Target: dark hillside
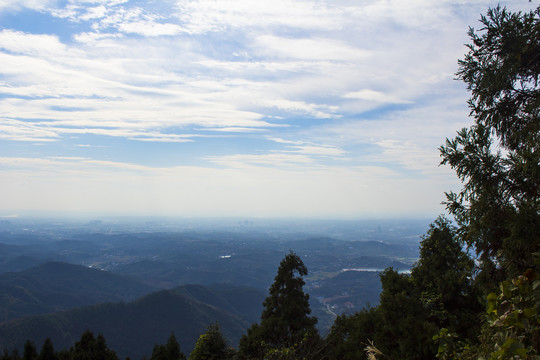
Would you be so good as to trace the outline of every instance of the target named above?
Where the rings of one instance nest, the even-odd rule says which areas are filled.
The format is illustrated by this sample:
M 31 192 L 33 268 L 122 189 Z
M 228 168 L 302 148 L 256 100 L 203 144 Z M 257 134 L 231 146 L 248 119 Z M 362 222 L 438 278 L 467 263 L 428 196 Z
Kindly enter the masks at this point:
M 208 287 L 199 285 L 183 285 L 172 290 L 177 293 L 189 296 L 199 301 L 225 310 L 251 323 L 259 321 L 260 315 L 263 308 L 262 304 L 266 296 L 266 294 L 260 290 L 249 287 L 232 286 L 228 284 L 216 284 Z
M 23 271 L 0 274 L 0 322 L 24 316 L 40 314 L 105 302 L 129 301 L 155 290 L 150 286 L 124 276 L 82 266 L 55 262 L 50 262 Z
M 80 338 L 81 334 L 88 329 L 95 333 L 103 333 L 110 347 L 122 358 L 129 357 L 136 360 L 150 355 L 153 347 L 157 343 L 164 343 L 173 331 L 180 344 L 183 352 L 189 354 L 200 334 L 204 333 L 207 325 L 217 322 L 221 325 L 224 336 L 235 346 L 250 323 L 229 312 L 211 305 L 200 302 L 189 296 L 170 290 L 163 290 L 143 297 L 130 303 L 107 303 L 80 308 L 52 314 L 34 316 L 2 323 L 0 327 L 0 344 L 10 349 L 16 347 L 21 349 L 26 339 L 30 338 L 37 344 L 42 343 L 46 337 L 50 337 L 56 349 L 67 348 Z M 190 291 L 203 293 L 203 289 L 190 288 Z

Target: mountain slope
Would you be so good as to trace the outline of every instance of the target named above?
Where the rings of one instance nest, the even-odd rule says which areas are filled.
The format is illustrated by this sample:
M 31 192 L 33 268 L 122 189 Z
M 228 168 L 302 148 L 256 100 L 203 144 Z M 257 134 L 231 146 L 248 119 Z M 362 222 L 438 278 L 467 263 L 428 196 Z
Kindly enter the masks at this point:
M 206 292 L 205 296 L 215 291 L 198 287 L 189 289 L 164 290 L 147 295 L 130 303 L 108 303 L 84 307 L 52 314 L 34 316 L 6 322 L 0 324 L 0 343 L 10 349 L 16 347 L 21 349 L 26 339 L 30 338 L 37 344 L 41 344 L 46 337 L 50 337 L 56 349 L 67 348 L 80 338 L 81 334 L 88 329 L 96 333 L 103 333 L 110 347 L 116 351 L 121 358 L 129 357 L 133 359 L 139 359 L 145 355 L 149 356 L 155 343 L 164 343 L 173 331 L 180 344 L 183 352 L 190 353 L 199 335 L 205 331 L 206 326 L 217 321 L 221 326 L 225 337 L 234 345 L 251 323 L 225 310 L 197 300 L 180 292 L 199 292 L 198 296 Z M 253 299 L 252 306 L 260 306 L 259 299 Z M 223 301 L 223 297 L 218 302 Z
M 155 288 L 124 276 L 82 266 L 56 262 L 49 262 L 23 271 L 0 274 L 0 322 L 28 315 L 40 314 L 105 302 L 126 301 L 135 299 L 156 289 Z
M 174 292 L 191 297 L 201 302 L 220 308 L 245 320 L 250 323 L 258 322 L 263 308 L 262 304 L 267 294 L 255 288 L 243 286 L 234 286 L 223 284 L 214 284 L 210 286 L 194 285 L 184 285 L 173 289 Z

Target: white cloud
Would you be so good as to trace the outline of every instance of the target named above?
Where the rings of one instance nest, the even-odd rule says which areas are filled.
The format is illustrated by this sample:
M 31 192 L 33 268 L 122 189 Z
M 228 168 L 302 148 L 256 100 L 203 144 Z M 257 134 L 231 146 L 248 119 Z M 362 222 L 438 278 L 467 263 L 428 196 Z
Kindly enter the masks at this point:
M 291 214 L 311 215 L 322 212 L 348 214 L 393 211 L 405 213 L 435 211 L 442 193 L 457 182 L 447 169 L 438 168 L 438 146 L 468 122 L 465 88 L 452 80 L 457 58 L 463 55 L 467 29 L 493 1 L 428 1 L 402 2 L 395 0 L 330 1 L 252 0 L 192 0 L 172 1 L 131 3 L 126 0 L 12 1 L 0 0 L 1 16 L 24 16 L 27 9 L 55 18 L 49 34 L 34 34 L 21 23 L 17 30 L 5 28 L 0 35 L 0 141 L 9 146 L 15 141 L 24 141 L 20 147 L 40 146 L 44 159 L 26 158 L 20 154 L 0 159 L 1 206 L 77 208 L 142 209 L 153 211 L 211 214 L 282 214 L 283 207 Z M 143 148 L 143 156 L 167 142 L 167 149 L 182 149 L 173 160 L 160 158 L 163 167 L 139 163 L 135 153 Z M 133 141 L 121 142 L 135 154 L 111 149 L 116 161 L 96 155 L 100 145 L 91 140 L 106 136 Z M 529 2 L 506 2 L 511 8 L 533 7 Z M 174 161 L 195 163 L 199 166 L 179 167 Z M 204 138 L 205 145 L 189 147 Z M 134 200 L 133 193 L 143 194 Z
M 8 10 L 11 11 L 17 11 L 26 8 L 34 10 L 41 11 L 46 9 L 51 6 L 56 4 L 58 0 L 0 0 L 0 11 Z
M 286 112 L 301 113 L 307 114 L 316 118 L 330 118 L 337 116 L 331 113 L 332 112 L 338 110 L 338 106 L 329 106 L 325 104 L 320 104 L 306 103 L 302 101 L 296 101 L 284 99 L 258 99 L 256 104 L 263 107 L 271 108 L 275 108 L 286 111 Z
M 258 54 L 271 59 L 278 58 L 288 58 L 310 60 L 320 62 L 328 60 L 340 62 L 350 62 L 364 59 L 370 55 L 369 51 L 350 46 L 341 40 L 318 38 L 288 38 L 269 35 L 260 35 L 255 40 L 255 47 Z
M 304 145 L 299 146 L 294 146 L 296 152 L 300 154 L 305 154 L 323 156 L 339 156 L 345 153 L 343 150 L 333 146 L 324 146 Z
M 408 104 L 413 103 L 410 101 L 401 99 L 391 95 L 386 94 L 382 92 L 368 89 L 363 89 L 359 91 L 350 92 L 343 95 L 344 98 L 351 99 L 356 99 L 361 100 L 378 103 Z
M 59 41 L 57 36 L 40 34 L 38 35 L 24 33 L 20 31 L 14 31 L 6 29 L 0 31 L 0 48 L 12 54 L 24 55 L 38 57 L 53 58 L 55 55 L 64 54 L 68 51 L 67 47 Z
M 25 122 L 6 118 L 0 118 L 0 139 L 6 140 L 23 141 L 53 141 L 58 140 L 59 136 L 57 132 L 44 128 L 33 126 Z
M 149 21 L 138 21 L 136 22 L 132 22 L 120 24 L 118 28 L 121 32 L 128 33 L 133 33 L 145 36 L 154 36 L 173 35 L 181 33 L 183 31 L 181 27 L 175 24 L 167 23 L 160 23 Z
M 338 4 L 334 3 L 316 2 L 310 1 L 268 0 L 258 1 L 256 6 L 250 0 L 201 0 L 189 1 L 179 0 L 178 5 L 178 16 L 187 30 L 192 33 L 220 32 L 232 29 L 255 28 L 279 28 L 288 27 L 304 29 L 338 29 L 343 27 L 347 24 L 340 22 L 341 14 L 345 12 L 344 8 Z
M 202 128 L 196 130 L 205 131 L 223 132 L 228 133 L 247 133 L 260 132 L 267 131 L 267 129 L 260 128 L 246 127 L 241 127 L 237 126 L 239 127 L 226 127 L 218 128 L 214 127 Z

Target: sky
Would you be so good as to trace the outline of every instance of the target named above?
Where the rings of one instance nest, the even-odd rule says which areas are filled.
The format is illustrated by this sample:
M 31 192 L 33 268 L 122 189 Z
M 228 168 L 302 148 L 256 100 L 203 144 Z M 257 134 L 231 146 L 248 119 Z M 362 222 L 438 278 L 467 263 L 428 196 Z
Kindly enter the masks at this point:
M 434 217 L 444 212 L 444 192 L 461 188 L 452 169 L 440 166 L 439 147 L 458 130 L 472 123 L 466 103 L 469 95 L 464 84 L 454 79 L 458 61 L 466 52 L 468 26 L 480 29 L 479 17 L 498 2 L 483 0 L 270 0 L 0 0 L 0 217 L 61 214 L 209 217 L 302 217 L 329 218 Z M 500 2 L 511 11 L 528 11 L 537 5 L 526 0 Z

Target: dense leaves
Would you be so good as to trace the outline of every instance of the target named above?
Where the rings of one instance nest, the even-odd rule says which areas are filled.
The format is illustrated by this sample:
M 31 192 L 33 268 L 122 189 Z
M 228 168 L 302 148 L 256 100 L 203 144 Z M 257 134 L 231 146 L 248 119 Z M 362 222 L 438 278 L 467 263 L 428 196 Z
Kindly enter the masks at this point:
M 229 346 L 221 331 L 219 324 L 216 323 L 208 326 L 206 332 L 199 337 L 194 349 L 189 356 L 189 360 L 226 360 L 233 359 L 234 355 L 234 349 Z
M 174 334 L 171 334 L 166 344 L 164 345 L 156 345 L 154 346 L 150 360 L 185 360 L 186 356 L 180 350 L 180 346 Z
M 433 224 L 421 243 L 420 258 L 413 268 L 410 275 L 399 273 L 390 267 L 381 274 L 382 289 L 379 306 L 369 310 L 365 310 L 354 315 L 338 317 L 327 339 L 327 358 L 361 358 L 366 356 L 364 350 L 372 340 L 385 355 L 393 359 L 432 359 L 438 351 L 432 337 L 442 327 L 448 327 L 467 338 L 473 336 L 478 329 L 480 306 L 476 296 L 471 277 L 473 262 L 463 250 L 458 240 L 454 229 L 446 219 L 440 217 Z
M 540 27 L 539 20 L 540 8 L 528 13 L 512 13 L 500 7 L 488 10 L 487 15 L 481 17 L 482 28 L 477 33 L 472 27 L 469 32 L 472 43 L 468 45 L 469 50 L 464 59 L 459 61 L 458 78 L 465 82 L 472 95 L 469 105 L 476 122 L 494 131 L 505 147 L 514 150 L 525 148 L 537 150 L 539 145 L 540 91 L 539 86 L 540 62 Z
M 420 257 L 417 263 L 412 269 L 411 278 L 414 283 L 414 287 L 419 291 L 418 297 L 429 320 L 441 327 L 451 328 L 465 338 L 474 338 L 478 329 L 478 315 L 482 310 L 479 292 L 473 281 L 473 275 L 474 263 L 470 256 L 463 250 L 455 229 L 446 218 L 439 217 L 430 227 L 427 234 L 421 242 Z
M 261 324 L 253 324 L 246 334 L 241 338 L 239 346 L 239 354 L 241 358 L 252 359 L 261 359 L 271 352 L 273 358 L 284 356 L 291 357 L 291 352 L 300 358 L 308 356 L 313 359 L 322 349 L 319 336 L 315 326 L 317 319 L 308 315 L 312 312 L 309 303 L 309 295 L 303 292 L 304 281 L 302 277 L 307 275 L 308 271 L 299 256 L 291 252 L 280 263 L 277 274 L 268 295 L 263 304 L 264 308 L 261 317 Z
M 460 63 L 459 78 L 466 82 L 472 95 L 469 104 L 475 123 L 468 129 L 461 130 L 455 139 L 447 141 L 441 149 L 444 164 L 450 164 L 464 184 L 460 193 L 449 193 L 447 205 L 460 227 L 460 235 L 467 244 L 475 249 L 479 256 L 480 273 L 476 280 L 487 296 L 487 307 L 478 343 L 471 343 L 444 327 L 434 339 L 439 343 L 438 356 L 443 359 L 540 359 L 540 332 L 539 328 L 540 294 L 540 283 L 537 279 L 540 238 L 540 204 L 539 200 L 540 182 L 540 115 L 540 7 L 528 13 L 511 13 L 500 7 L 490 10 L 481 20 L 483 27 L 480 32 L 469 31 L 472 42 L 469 46 L 469 52 Z
M 80 341 L 76 342 L 74 346 L 70 351 L 70 359 L 75 360 L 92 360 L 96 359 L 111 360 L 118 360 L 116 353 L 107 346 L 104 336 L 100 333 L 96 338 L 91 331 L 86 331 L 81 337 Z
M 539 168 L 540 154 L 540 27 L 539 19 L 540 7 L 528 13 L 510 13 L 506 9 L 498 7 L 488 11 L 487 16 L 482 17 L 483 28 L 478 32 L 471 28 L 469 32 L 472 42 L 464 59 L 459 62 L 458 78 L 465 82 L 472 94 L 469 104 L 475 123 L 469 128 L 462 129 L 454 139 L 448 140 L 441 148 L 442 164 L 450 165 L 464 184 L 460 193 L 447 193 L 447 206 L 459 225 L 461 238 L 479 254 L 481 263 L 480 279 L 484 279 L 485 285 L 519 275 L 533 264 L 532 254 L 539 249 L 540 229 L 539 210 L 540 172 Z
M 377 308 L 365 309 L 352 315 L 342 315 L 337 317 L 331 330 L 326 339 L 326 351 L 327 359 L 357 360 L 365 358 L 365 347 L 368 346 L 368 341 L 375 339 L 376 328 L 381 325 L 381 319 Z

